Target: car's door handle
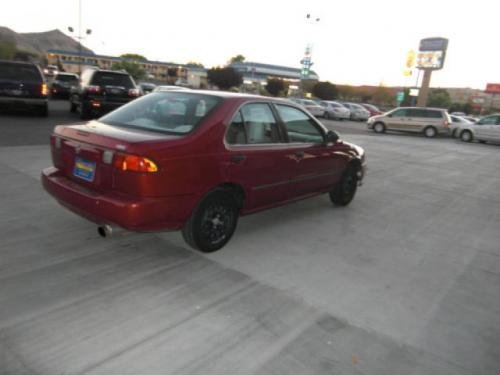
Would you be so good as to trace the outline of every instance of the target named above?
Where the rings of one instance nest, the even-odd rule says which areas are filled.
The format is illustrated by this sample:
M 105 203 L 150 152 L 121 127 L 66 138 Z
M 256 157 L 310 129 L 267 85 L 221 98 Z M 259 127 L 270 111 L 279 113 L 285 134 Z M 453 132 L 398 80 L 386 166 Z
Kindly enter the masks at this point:
M 304 158 L 305 154 L 305 152 L 303 151 L 297 151 L 296 153 L 295 151 L 295 156 L 299 159 L 300 159 Z
M 235 155 L 231 155 L 230 158 L 231 163 L 233 163 L 238 164 L 242 162 L 246 159 L 246 155 L 241 154 L 237 154 Z

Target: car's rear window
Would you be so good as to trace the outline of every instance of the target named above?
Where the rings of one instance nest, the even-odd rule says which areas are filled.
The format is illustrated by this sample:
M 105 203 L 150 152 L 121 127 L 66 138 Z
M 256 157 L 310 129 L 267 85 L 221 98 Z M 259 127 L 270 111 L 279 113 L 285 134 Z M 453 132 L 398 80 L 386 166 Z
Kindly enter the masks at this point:
M 34 66 L 18 64 L 0 63 L 0 79 L 14 80 L 28 82 L 41 82 L 42 78 L 38 69 Z
M 63 82 L 73 82 L 78 80 L 78 78 L 76 76 L 67 74 L 59 74 L 55 77 L 55 81 L 56 80 Z
M 105 72 L 96 72 L 93 77 L 91 84 L 101 86 L 118 86 L 130 89 L 135 87 L 134 84 L 129 75 L 125 74 Z
M 200 122 L 204 118 L 221 102 L 221 98 L 214 96 L 192 93 L 188 93 L 184 91 L 172 92 L 156 92 L 139 98 L 101 118 L 101 122 L 111 125 L 137 128 L 147 130 L 157 131 L 175 134 L 185 134 L 193 130 Z

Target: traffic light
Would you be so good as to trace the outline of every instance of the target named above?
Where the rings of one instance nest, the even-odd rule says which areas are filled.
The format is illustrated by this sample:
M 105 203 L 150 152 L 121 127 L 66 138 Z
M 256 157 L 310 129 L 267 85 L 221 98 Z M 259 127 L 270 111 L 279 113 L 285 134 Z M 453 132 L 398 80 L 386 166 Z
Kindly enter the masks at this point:
M 408 68 L 412 68 L 414 64 L 415 60 L 415 51 L 413 50 L 409 50 L 411 51 L 408 51 L 406 59 L 406 67 Z

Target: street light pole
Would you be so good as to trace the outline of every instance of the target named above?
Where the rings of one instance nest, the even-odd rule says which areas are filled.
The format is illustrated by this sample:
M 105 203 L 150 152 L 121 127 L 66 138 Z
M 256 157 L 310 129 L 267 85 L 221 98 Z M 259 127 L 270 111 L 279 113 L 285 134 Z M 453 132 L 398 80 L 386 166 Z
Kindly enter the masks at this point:
M 312 56 L 312 42 L 308 40 L 306 43 L 306 47 L 303 59 L 301 61 L 301 69 L 299 85 L 299 90 L 300 96 L 304 97 L 304 79 L 307 79 L 310 73 L 310 69 L 313 64 L 311 60 Z M 313 23 L 309 22 L 310 25 L 320 22 L 320 18 L 316 17 L 317 18 L 312 18 L 310 12 L 306 16 L 306 20 L 313 20 Z M 310 36 L 306 36 L 306 39 L 312 39 L 312 35 Z
M 78 7 L 78 36 L 74 36 L 78 41 L 78 71 L 79 75 L 81 75 L 82 69 L 82 41 L 85 37 L 81 35 L 82 27 L 82 0 L 79 0 Z M 74 28 L 70 26 L 68 26 L 68 30 L 71 34 L 72 33 L 74 32 Z M 90 35 L 92 31 L 91 29 L 87 29 L 86 31 L 86 35 Z

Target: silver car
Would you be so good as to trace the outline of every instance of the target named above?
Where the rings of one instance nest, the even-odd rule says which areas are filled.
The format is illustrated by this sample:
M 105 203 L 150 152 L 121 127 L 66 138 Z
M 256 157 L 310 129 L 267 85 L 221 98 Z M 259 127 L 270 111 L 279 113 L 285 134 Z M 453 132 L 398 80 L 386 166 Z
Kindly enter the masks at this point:
M 472 122 L 461 116 L 450 114 L 450 117 L 452 121 L 450 127 L 450 131 L 452 136 L 454 137 L 461 133 L 461 130 L 467 126 L 468 125 L 472 123 Z
M 372 129 L 377 133 L 383 133 L 387 130 L 392 130 L 423 133 L 422 134 L 429 138 L 435 137 L 438 134 L 449 134 L 451 121 L 450 114 L 444 109 L 420 107 L 399 107 L 382 115 L 372 116 L 367 122 L 368 129 Z
M 350 110 L 341 104 L 335 101 L 322 101 L 318 103 L 325 109 L 325 118 L 330 119 L 335 119 L 339 120 L 350 119 Z
M 356 121 L 367 121 L 370 116 L 370 112 L 364 108 L 364 107 L 359 104 L 346 102 L 347 103 L 342 103 L 344 106 L 350 110 L 350 119 Z
M 310 112 L 313 116 L 318 117 L 323 117 L 325 114 L 325 109 L 312 100 L 306 99 L 290 98 L 290 100 L 302 106 Z
M 458 134 L 462 141 L 467 142 L 472 142 L 473 140 L 477 140 L 482 143 L 487 142 L 500 142 L 500 114 L 495 114 L 484 117 L 476 123 L 471 123 L 461 128 L 459 134 Z

